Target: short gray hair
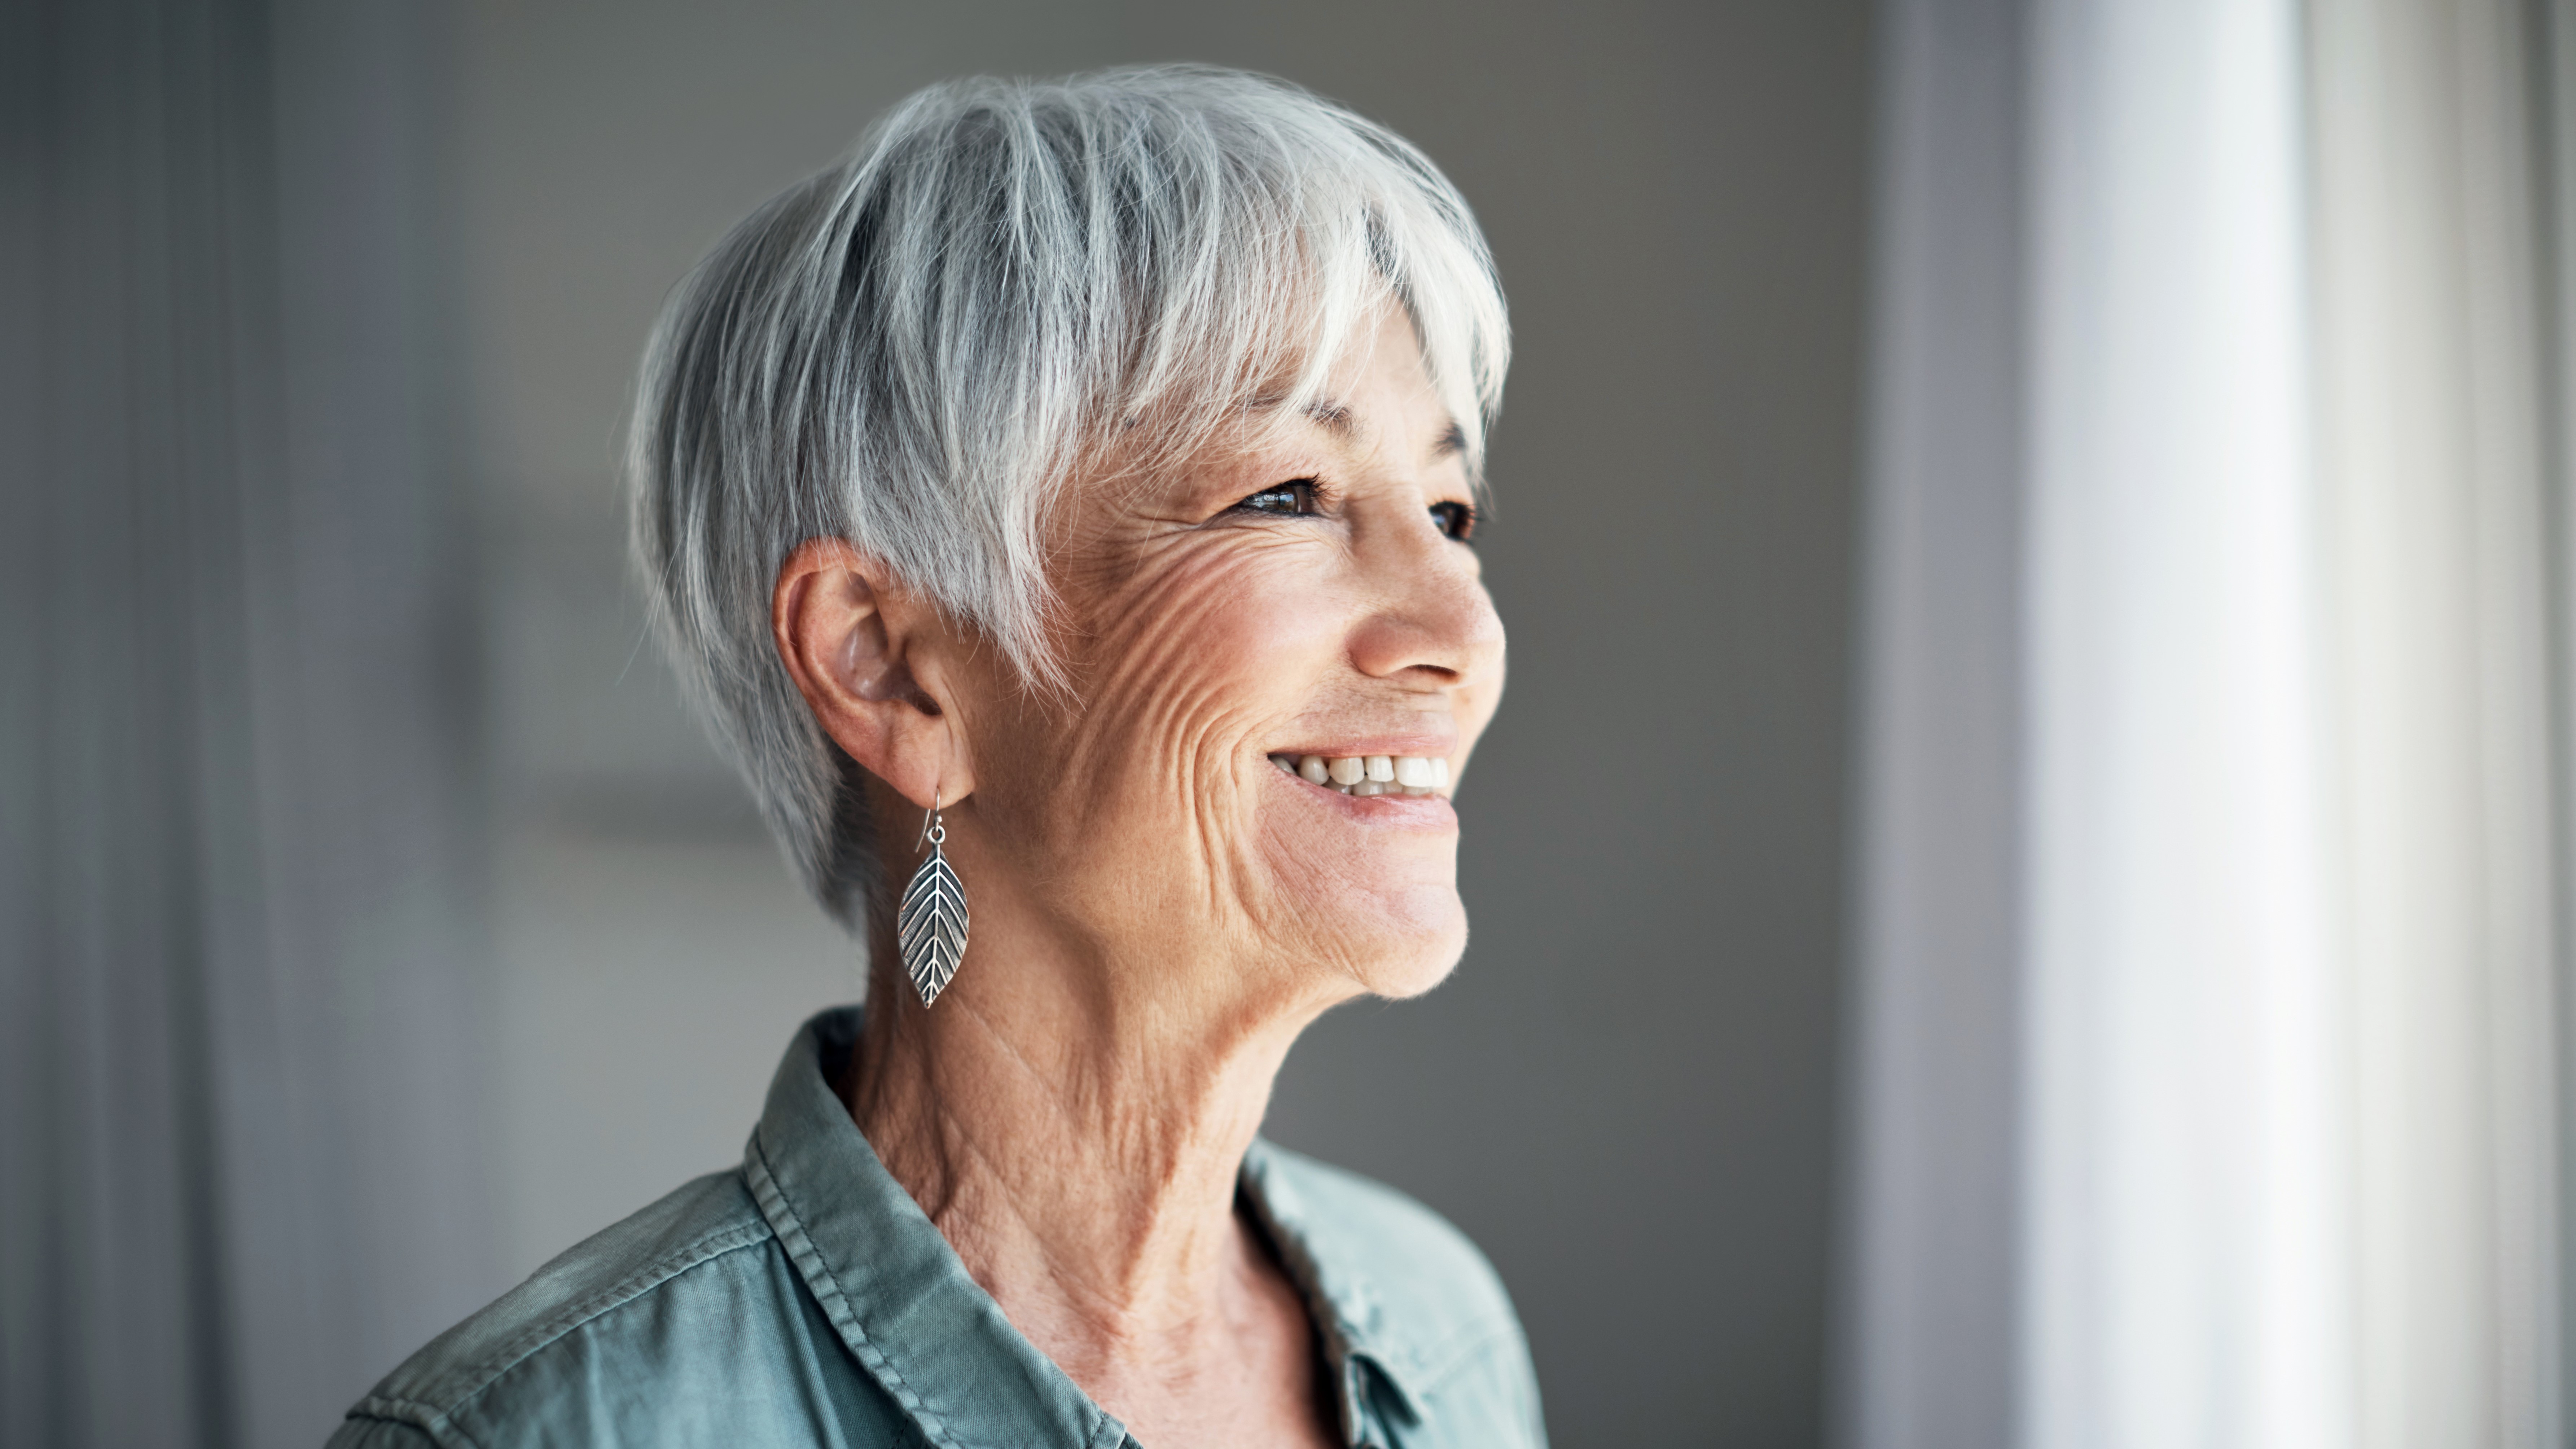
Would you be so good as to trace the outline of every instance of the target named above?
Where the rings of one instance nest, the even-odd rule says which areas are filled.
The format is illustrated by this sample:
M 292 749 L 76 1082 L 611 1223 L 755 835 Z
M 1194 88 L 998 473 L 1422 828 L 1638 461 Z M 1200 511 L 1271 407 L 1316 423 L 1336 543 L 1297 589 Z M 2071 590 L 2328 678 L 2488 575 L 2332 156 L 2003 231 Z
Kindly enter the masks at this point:
M 1433 383 L 1462 433 L 1474 478 L 1509 356 L 1506 312 L 1485 243 L 1463 198 L 1423 154 L 1390 131 L 1279 79 L 1200 66 L 1110 70 L 1047 83 L 981 78 L 936 85 L 899 104 L 843 161 L 776 197 L 734 229 L 673 293 L 645 353 L 630 441 L 634 553 L 677 668 L 820 904 L 854 932 L 879 905 L 873 843 L 857 769 L 822 732 L 775 652 L 770 600 L 781 563 L 806 539 L 842 537 L 996 646 L 1034 686 L 1060 686 L 1040 540 L 1049 504 L 1084 467 L 1154 468 L 1201 447 L 1231 419 L 1292 417 L 1316 398 L 1335 359 L 1389 297 L 1409 313 Z

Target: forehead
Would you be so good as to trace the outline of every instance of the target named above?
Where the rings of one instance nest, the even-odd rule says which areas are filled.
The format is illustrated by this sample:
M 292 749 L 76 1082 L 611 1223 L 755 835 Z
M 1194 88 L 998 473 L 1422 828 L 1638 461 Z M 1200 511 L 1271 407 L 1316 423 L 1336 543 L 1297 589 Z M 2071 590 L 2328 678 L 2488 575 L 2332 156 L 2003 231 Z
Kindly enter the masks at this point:
M 1142 417 L 1080 473 L 1088 484 L 1138 500 L 1236 481 L 1236 475 L 1276 467 L 1328 467 L 1413 472 L 1465 466 L 1467 436 L 1433 384 L 1408 318 L 1392 309 L 1372 327 L 1360 329 L 1322 377 L 1301 396 L 1290 381 L 1257 391 L 1230 407 L 1212 408 L 1160 430 Z
M 1324 446 L 1341 453 L 1383 453 L 1431 463 L 1465 453 L 1465 434 L 1431 380 L 1409 319 L 1390 308 L 1375 327 L 1360 332 L 1329 372 L 1322 392 L 1294 406 L 1284 399 L 1258 399 L 1248 411 L 1246 433 L 1237 442 L 1257 450 L 1265 443 Z

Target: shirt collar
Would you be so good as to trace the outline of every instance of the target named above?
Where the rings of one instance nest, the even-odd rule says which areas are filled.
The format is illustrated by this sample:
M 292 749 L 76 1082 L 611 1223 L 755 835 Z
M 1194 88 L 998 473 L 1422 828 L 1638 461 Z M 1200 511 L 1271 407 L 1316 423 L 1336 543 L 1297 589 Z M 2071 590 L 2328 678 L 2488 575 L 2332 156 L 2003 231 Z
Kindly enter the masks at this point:
M 1421 1421 L 1415 1388 L 1425 1364 L 1405 1322 L 1387 1309 L 1343 1239 L 1316 1221 L 1277 1152 L 1265 1141 L 1256 1139 L 1246 1159 L 1242 1179 L 1245 1194 L 1303 1295 L 1328 1345 L 1344 1424 L 1352 1429 L 1353 1442 L 1361 1442 L 1360 1428 L 1381 1416 L 1409 1425 Z
M 1125 1442 L 1127 1433 L 1018 1332 L 971 1276 L 935 1226 L 880 1161 L 833 1090 L 826 1066 L 844 1060 L 858 1036 L 862 1013 L 856 1007 L 823 1012 L 800 1030 L 781 1064 L 746 1153 L 745 1177 L 761 1210 L 826 1316 L 860 1363 L 936 1445 L 957 1449 L 1047 1445 L 1110 1449 Z
M 949 1449 L 1044 1445 L 1110 1449 L 1127 1441 L 1125 1430 L 1017 1331 L 859 1132 L 832 1084 L 859 1037 L 864 1010 L 845 1006 L 821 1013 L 799 1030 L 779 1068 L 745 1155 L 744 1174 L 758 1204 L 826 1317 L 860 1363 L 937 1444 Z M 1344 1425 L 1357 1443 L 1380 1417 L 1418 1423 L 1416 1400 L 1404 1381 L 1419 1374 L 1421 1359 L 1350 1256 L 1336 1251 L 1267 1144 L 1256 1140 L 1243 1165 L 1242 1190 L 1307 1300 L 1333 1367 Z

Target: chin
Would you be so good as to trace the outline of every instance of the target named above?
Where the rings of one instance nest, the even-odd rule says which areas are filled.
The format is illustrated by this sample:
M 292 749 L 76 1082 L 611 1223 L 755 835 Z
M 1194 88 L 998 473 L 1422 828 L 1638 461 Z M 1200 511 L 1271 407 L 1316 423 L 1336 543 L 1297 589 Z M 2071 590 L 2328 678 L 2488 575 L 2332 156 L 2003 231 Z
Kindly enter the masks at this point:
M 1424 995 L 1445 981 L 1455 968 L 1463 953 L 1459 949 L 1435 954 L 1426 954 L 1413 960 L 1392 964 L 1371 972 L 1367 983 L 1369 994 L 1386 1000 L 1406 1000 Z
M 1360 968 L 1355 972 L 1367 993 L 1384 999 L 1401 1000 L 1421 996 L 1446 981 L 1462 957 L 1468 936 L 1464 908 L 1453 886 L 1426 886 L 1412 892 L 1409 900 L 1379 903 L 1393 908 L 1373 917 L 1379 924 L 1396 923 L 1406 929 L 1379 932 L 1352 954 Z

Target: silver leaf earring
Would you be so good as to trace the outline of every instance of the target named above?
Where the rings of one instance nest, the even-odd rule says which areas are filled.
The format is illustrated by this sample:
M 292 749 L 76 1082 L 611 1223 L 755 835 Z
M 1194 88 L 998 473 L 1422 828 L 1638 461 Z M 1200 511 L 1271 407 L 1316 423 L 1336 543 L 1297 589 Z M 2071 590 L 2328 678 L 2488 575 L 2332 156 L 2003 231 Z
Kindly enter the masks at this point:
M 945 826 L 939 815 L 939 798 L 935 791 L 933 807 L 926 813 L 922 838 L 931 850 L 911 878 L 900 903 L 897 920 L 899 948 L 908 976 L 927 1008 L 951 981 L 968 940 L 968 902 L 960 880 L 944 858 Z

